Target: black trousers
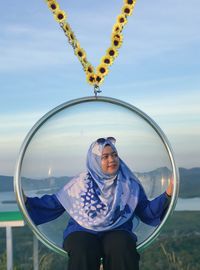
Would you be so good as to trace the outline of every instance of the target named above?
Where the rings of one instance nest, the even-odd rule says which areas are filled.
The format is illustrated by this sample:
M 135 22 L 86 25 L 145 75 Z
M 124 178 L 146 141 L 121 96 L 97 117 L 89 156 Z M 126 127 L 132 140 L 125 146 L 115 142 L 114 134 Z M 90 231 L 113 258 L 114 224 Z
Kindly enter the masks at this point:
M 93 234 L 85 232 L 75 232 L 71 234 L 65 239 L 64 244 L 64 248 L 68 253 L 69 257 L 68 266 L 67 270 L 99 270 L 100 266 L 100 259 L 103 258 L 103 270 L 139 270 L 139 260 L 140 256 L 136 249 L 136 245 L 135 241 L 128 232 L 124 231 L 112 231 L 104 233 L 102 237 L 99 237 Z

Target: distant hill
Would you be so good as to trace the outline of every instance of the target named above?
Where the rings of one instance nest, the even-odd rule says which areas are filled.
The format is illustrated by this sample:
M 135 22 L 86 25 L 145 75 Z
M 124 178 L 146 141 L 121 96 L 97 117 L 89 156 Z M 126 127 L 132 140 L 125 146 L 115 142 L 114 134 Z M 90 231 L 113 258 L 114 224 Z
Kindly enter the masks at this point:
M 179 168 L 180 182 L 180 184 L 179 197 L 186 198 L 196 197 L 200 197 L 200 167 L 188 169 L 183 168 Z M 48 187 L 50 186 L 52 187 L 56 182 L 56 187 L 61 187 L 68 181 L 70 177 L 52 177 L 48 178 L 38 181 L 38 185 L 39 186 L 35 187 L 36 181 L 35 179 L 34 182 L 34 187 L 33 184 L 33 180 L 29 179 L 23 179 L 26 181 L 24 182 L 28 184 L 28 189 L 31 189 L 30 190 L 35 188 L 39 189 L 47 189 L 47 194 L 48 192 Z M 170 173 L 169 169 L 165 168 L 159 168 L 159 169 L 152 171 L 144 173 L 138 173 L 137 175 L 145 181 L 142 181 L 144 185 L 148 186 L 149 181 L 153 185 L 155 184 L 155 180 L 159 178 L 159 180 L 161 176 L 166 177 L 171 174 Z M 0 175 L 0 192 L 11 191 L 13 191 L 13 177 L 11 176 L 6 176 Z
M 55 186 L 55 189 L 59 188 L 57 187 L 61 187 L 72 177 L 68 177 L 66 176 L 64 177 L 53 177 L 45 178 L 41 180 L 38 181 L 34 179 L 26 178 L 22 178 L 22 182 L 23 180 L 25 184 L 22 186 L 26 187 L 27 186 L 26 190 L 43 189 L 47 189 L 51 186 Z M 0 192 L 13 191 L 14 191 L 13 182 L 13 177 L 11 176 L 6 176 L 0 175 Z M 52 189 L 51 190 L 52 192 Z
M 180 197 L 186 198 L 187 197 L 200 197 L 200 168 L 198 167 L 194 168 L 188 169 L 183 168 L 179 168 L 180 182 L 180 189 L 179 194 L 180 192 Z
M 163 186 L 156 184 L 160 182 L 160 179 L 165 179 L 167 180 L 170 178 L 171 172 L 167 167 L 162 167 L 152 171 L 139 173 L 135 173 L 136 175 L 140 180 L 143 186 L 146 193 L 149 197 L 149 198 L 153 198 L 157 195 L 161 193 L 163 190 Z M 167 185 L 168 180 L 167 182 L 165 184 Z
M 0 175 L 0 192 L 13 191 L 13 177 L 11 176 L 6 176 Z

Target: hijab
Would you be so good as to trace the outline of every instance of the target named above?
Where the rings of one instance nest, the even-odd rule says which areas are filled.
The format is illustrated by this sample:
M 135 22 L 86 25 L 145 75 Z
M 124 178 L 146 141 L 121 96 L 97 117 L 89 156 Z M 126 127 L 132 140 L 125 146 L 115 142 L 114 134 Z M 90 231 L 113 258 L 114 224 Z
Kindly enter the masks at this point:
M 138 203 L 139 191 L 139 182 L 135 175 L 130 170 L 126 164 L 119 157 L 119 168 L 113 176 L 102 171 L 101 164 L 101 158 L 104 147 L 109 146 L 111 147 L 113 151 L 117 153 L 117 150 L 113 142 L 110 138 L 101 138 L 92 143 L 87 154 L 86 171 L 73 178 L 56 194 L 57 198 L 72 218 L 80 225 L 85 228 L 96 231 L 104 231 L 116 228 L 124 223 L 134 216 L 134 211 Z

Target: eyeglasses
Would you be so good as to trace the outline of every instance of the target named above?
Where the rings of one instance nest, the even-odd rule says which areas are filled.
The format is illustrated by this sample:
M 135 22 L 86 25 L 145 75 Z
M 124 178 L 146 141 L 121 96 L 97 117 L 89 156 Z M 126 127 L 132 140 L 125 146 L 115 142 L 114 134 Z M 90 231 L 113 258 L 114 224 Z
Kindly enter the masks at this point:
M 104 143 L 108 140 L 109 141 L 114 144 L 115 144 L 116 140 L 114 137 L 107 137 L 105 138 L 101 138 L 97 139 L 97 143 L 103 144 Z

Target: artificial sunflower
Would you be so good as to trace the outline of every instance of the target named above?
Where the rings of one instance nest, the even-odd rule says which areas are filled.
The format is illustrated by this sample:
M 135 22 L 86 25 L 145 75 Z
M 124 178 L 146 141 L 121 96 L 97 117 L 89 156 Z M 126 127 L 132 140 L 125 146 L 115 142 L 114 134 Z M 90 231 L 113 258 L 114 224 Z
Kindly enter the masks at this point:
M 126 6 L 123 6 L 122 10 L 122 14 L 124 14 L 126 16 L 130 16 L 131 15 L 133 11 L 133 6 L 132 8 L 128 5 L 124 5 Z
M 56 10 L 54 14 L 54 16 L 55 20 L 59 22 L 60 23 L 64 22 L 65 19 L 66 21 L 66 13 L 64 11 L 59 9 L 60 10 Z
M 75 50 L 75 54 L 78 56 L 79 60 L 84 60 L 86 58 L 86 54 L 84 50 L 80 47 L 77 47 Z
M 104 77 L 100 74 L 96 74 L 95 80 L 97 85 L 101 85 L 99 84 L 103 83 L 104 79 Z
M 115 23 L 112 30 L 113 33 L 118 33 L 122 32 L 122 30 L 123 28 L 121 24 L 117 23 Z
M 71 31 L 69 31 L 68 34 L 69 42 L 74 43 L 74 42 L 76 39 L 74 33 Z
M 97 74 L 101 75 L 102 76 L 106 76 L 107 75 L 109 71 L 108 66 L 104 64 L 99 64 L 101 65 L 97 66 L 97 70 L 96 68 L 97 72 Z
M 114 33 L 112 36 L 112 46 L 118 49 L 119 48 L 120 48 L 122 44 L 123 38 L 122 34 L 118 33 Z
M 117 39 L 113 39 L 112 42 L 112 46 L 117 49 L 119 49 L 121 47 L 122 43 L 123 42 Z
M 63 25 L 63 27 L 62 27 L 65 33 L 66 32 L 70 32 L 71 30 L 71 29 L 70 25 L 66 22 L 64 22 Z
M 90 74 L 94 73 L 94 68 L 91 64 L 87 64 L 85 67 L 85 69 L 86 73 Z
M 112 36 L 112 40 L 117 40 L 121 42 L 123 42 L 123 35 L 120 33 L 113 33 Z
M 136 0 L 124 0 L 125 5 L 134 6 L 136 2 Z
M 101 62 L 101 64 L 109 66 L 112 65 L 113 61 L 113 60 L 109 55 L 105 55 L 107 56 L 102 57 Z
M 91 73 L 86 73 L 87 76 L 86 77 L 88 83 L 92 85 L 96 84 L 95 83 L 95 74 L 94 73 L 90 74 Z
M 55 11 L 59 10 L 59 5 L 56 1 L 52 0 L 50 1 L 48 1 L 48 6 L 52 12 L 57 12 Z
M 68 37 L 68 41 L 72 46 L 74 49 L 74 50 L 78 47 L 80 47 L 76 44 L 79 44 L 73 32 L 70 30 L 69 32 L 65 32 L 66 36 Z
M 86 54 L 85 57 L 81 58 L 80 57 L 80 62 L 81 62 L 84 68 L 85 71 L 86 69 L 87 64 L 88 66 L 88 60 L 87 62 Z
M 124 14 L 120 14 L 117 18 L 117 23 L 119 23 L 122 27 L 127 23 L 127 19 L 125 15 Z
M 118 53 L 116 49 L 114 47 L 110 47 L 107 51 L 107 55 L 108 55 L 113 59 L 115 59 L 117 57 Z

